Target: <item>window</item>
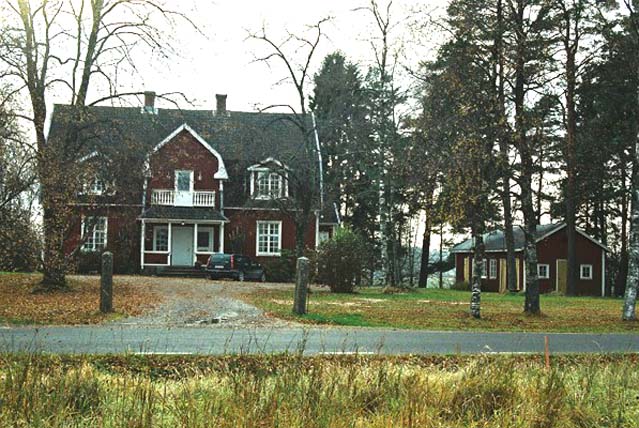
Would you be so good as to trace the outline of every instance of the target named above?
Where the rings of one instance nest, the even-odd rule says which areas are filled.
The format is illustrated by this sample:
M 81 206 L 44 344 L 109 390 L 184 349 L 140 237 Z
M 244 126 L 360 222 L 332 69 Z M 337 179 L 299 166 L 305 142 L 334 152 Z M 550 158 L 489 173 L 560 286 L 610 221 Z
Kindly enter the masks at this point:
M 549 265 L 547 264 L 538 264 L 537 267 L 537 274 L 539 279 L 549 279 L 550 277 L 549 269 Z
M 197 252 L 213 252 L 213 232 L 212 228 L 199 227 L 197 234 Z
M 588 280 L 592 279 L 592 265 L 588 264 L 584 264 L 580 265 L 580 279 L 584 279 Z
M 280 256 L 281 240 L 281 221 L 257 221 L 257 250 L 256 254 L 259 256 Z
M 82 248 L 85 251 L 101 251 L 106 247 L 107 241 L 107 217 L 87 217 L 83 219 L 82 230 L 82 238 L 84 241 Z
M 283 187 L 282 182 L 283 181 L 282 176 L 277 173 L 266 171 L 257 171 L 256 190 L 256 196 L 259 198 L 274 198 L 281 197 L 283 193 L 282 190 Z
M 481 278 L 483 279 L 487 278 L 488 271 L 487 268 L 488 262 L 485 258 L 482 262 L 482 269 Z
M 192 190 L 191 187 L 192 180 L 191 180 L 193 172 L 191 171 L 176 171 L 176 190 L 183 192 L 189 192 Z
M 330 233 L 327 231 L 319 231 L 319 241 L 318 243 L 320 244 L 329 240 L 330 238 Z
M 96 177 L 89 183 L 85 183 L 82 189 L 82 194 L 89 195 L 103 195 L 106 191 L 106 187 L 105 182 L 101 179 Z
M 498 278 L 497 277 L 497 260 L 495 259 L 490 259 L 490 263 L 489 278 L 494 279 Z
M 168 251 L 168 226 L 154 226 L 153 247 L 153 251 L 164 252 Z

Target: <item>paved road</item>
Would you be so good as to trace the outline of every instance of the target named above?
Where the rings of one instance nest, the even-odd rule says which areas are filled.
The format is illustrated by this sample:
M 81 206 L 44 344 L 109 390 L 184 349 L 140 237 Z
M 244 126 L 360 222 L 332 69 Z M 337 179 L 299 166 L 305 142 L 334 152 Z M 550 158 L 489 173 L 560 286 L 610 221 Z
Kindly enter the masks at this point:
M 543 353 L 545 333 L 486 333 L 411 331 L 386 329 L 334 328 L 235 329 L 215 327 L 100 326 L 84 327 L 20 327 L 0 329 L 0 352 L 89 353 L 95 354 L 116 353 L 186 353 L 200 354 L 293 352 L 303 348 L 306 354 L 333 353 L 429 354 L 470 353 Z M 639 352 L 639 335 L 621 334 L 548 334 L 551 353 L 588 353 Z

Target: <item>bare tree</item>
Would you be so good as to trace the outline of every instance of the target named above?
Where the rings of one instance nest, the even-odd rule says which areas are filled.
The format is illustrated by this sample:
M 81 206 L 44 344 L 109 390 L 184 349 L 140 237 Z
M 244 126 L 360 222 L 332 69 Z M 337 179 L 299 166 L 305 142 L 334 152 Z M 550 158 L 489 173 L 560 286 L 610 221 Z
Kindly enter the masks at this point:
M 321 200 L 319 166 L 321 165 L 316 138 L 314 121 L 308 111 L 307 83 L 311 77 L 311 65 L 319 44 L 324 36 L 322 26 L 331 19 L 325 18 L 308 27 L 309 36 L 300 36 L 287 31 L 284 40 L 278 40 L 267 33 L 265 25 L 258 33 L 249 32 L 248 39 L 259 42 L 267 48 L 266 54 L 258 56 L 255 60 L 270 65 L 274 62 L 284 66 L 288 74 L 279 82 L 291 82 L 295 88 L 298 105 L 276 104 L 265 107 L 262 112 L 278 108 L 284 108 L 290 111 L 291 115 L 283 115 L 274 120 L 287 120 L 299 131 L 300 141 L 299 147 L 287 154 L 288 159 L 278 159 L 281 165 L 266 165 L 285 179 L 290 192 L 288 198 L 276 200 L 281 211 L 293 219 L 296 230 L 296 256 L 301 257 L 304 252 L 304 240 L 313 214 Z M 295 58 L 299 55 L 302 61 L 298 63 Z
M 40 187 L 40 201 L 42 206 L 44 239 L 42 288 L 49 290 L 65 287 L 66 260 L 63 246 L 73 212 L 70 205 L 76 194 L 78 184 L 74 178 L 83 176 L 79 159 L 85 150 L 85 143 L 81 135 L 86 125 L 88 112 L 85 107 L 124 96 L 142 94 L 138 92 L 119 92 L 118 74 L 125 71 L 135 71 L 134 50 L 143 48 L 167 57 L 171 50 L 165 42 L 166 28 L 158 24 L 173 26 L 177 20 L 191 22 L 184 14 L 167 9 L 162 1 L 144 0 L 6 0 L 2 11 L 7 16 L 8 28 L 1 33 L 0 75 L 4 79 L 11 79 L 15 85 L 14 93 L 27 93 L 30 112 L 16 115 L 30 122 L 35 136 L 36 170 Z M 63 138 L 53 141 L 46 138 L 46 120 L 49 115 L 48 94 L 53 90 L 68 94 L 69 104 L 75 108 L 70 116 L 65 118 L 66 127 Z M 108 94 L 89 102 L 90 89 L 98 84 L 108 88 Z

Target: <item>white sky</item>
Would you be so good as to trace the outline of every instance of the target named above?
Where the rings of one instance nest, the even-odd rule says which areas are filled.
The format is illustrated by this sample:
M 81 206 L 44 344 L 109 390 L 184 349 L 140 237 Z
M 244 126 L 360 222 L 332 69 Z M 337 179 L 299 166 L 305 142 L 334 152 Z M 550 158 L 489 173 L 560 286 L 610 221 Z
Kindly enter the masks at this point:
M 325 25 L 326 38 L 321 41 L 311 68 L 313 73 L 318 69 L 323 58 L 330 52 L 340 50 L 351 60 L 365 66 L 374 59 L 369 39 L 374 32 L 372 17 L 367 12 L 353 10 L 367 4 L 367 0 L 219 0 L 215 2 L 207 0 L 170 1 L 181 11 L 190 15 L 203 34 L 199 34 L 187 25 L 172 31 L 181 57 L 167 63 L 151 58 L 142 60 L 137 64 L 142 74 L 128 82 L 121 80 L 123 91 L 153 90 L 159 93 L 178 91 L 185 94 L 193 103 L 193 108 L 214 108 L 215 93 L 228 94 L 228 110 L 255 110 L 257 106 L 297 102 L 291 83 L 277 84 L 286 74 L 285 69 L 275 62 L 270 70 L 265 64 L 253 62 L 256 56 L 265 53 L 267 46 L 257 41 L 247 40 L 248 30 L 258 32 L 264 23 L 268 34 L 277 40 L 283 40 L 286 29 L 298 35 L 303 32 L 306 25 L 316 23 L 319 19 L 330 16 L 335 19 Z M 443 12 L 447 2 L 443 0 L 394 0 L 392 14 L 400 22 L 392 34 L 394 41 L 405 46 L 401 64 L 412 66 L 433 54 L 441 36 L 428 29 L 420 32 L 409 31 L 413 21 L 426 25 L 429 16 Z M 385 0 L 379 0 L 379 4 L 385 4 Z

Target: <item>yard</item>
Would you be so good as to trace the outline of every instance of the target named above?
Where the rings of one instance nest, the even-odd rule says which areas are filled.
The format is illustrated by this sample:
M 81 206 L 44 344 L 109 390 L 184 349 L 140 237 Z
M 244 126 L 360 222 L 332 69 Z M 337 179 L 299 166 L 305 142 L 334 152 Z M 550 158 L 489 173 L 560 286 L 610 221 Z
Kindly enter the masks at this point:
M 273 316 L 305 323 L 412 329 L 449 330 L 565 332 L 639 332 L 639 323 L 624 323 L 620 321 L 622 301 L 618 299 L 585 297 L 567 297 L 556 295 L 541 295 L 542 316 L 528 316 L 522 313 L 524 298 L 523 294 L 509 295 L 482 293 L 482 320 L 475 320 L 469 314 L 470 292 L 442 289 L 423 289 L 403 293 L 385 294 L 379 287 L 363 288 L 354 294 L 334 294 L 322 287 L 314 287 L 309 297 L 308 314 L 301 317 L 291 313 L 293 293 L 289 291 L 275 290 L 243 295 L 244 300 L 262 309 Z
M 139 315 L 159 303 L 160 298 L 149 285 L 151 278 L 137 277 L 114 277 L 114 305 L 115 313 L 106 315 L 99 312 L 99 292 L 100 276 L 68 276 L 69 290 L 60 292 L 32 294 L 32 289 L 42 279 L 40 274 L 0 273 L 0 324 L 93 324 L 125 317 Z

